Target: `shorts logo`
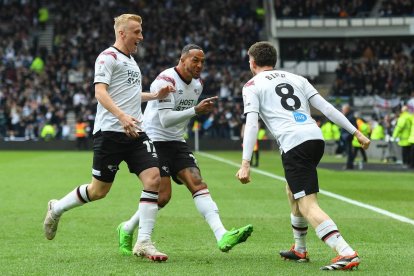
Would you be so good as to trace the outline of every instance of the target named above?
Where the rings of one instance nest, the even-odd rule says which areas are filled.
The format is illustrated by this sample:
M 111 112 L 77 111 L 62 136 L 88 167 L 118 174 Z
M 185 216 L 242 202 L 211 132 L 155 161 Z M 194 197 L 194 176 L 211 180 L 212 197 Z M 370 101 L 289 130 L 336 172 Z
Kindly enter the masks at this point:
M 303 197 L 307 195 L 306 194 L 304 190 L 301 191 L 297 193 L 293 194 L 294 199 L 298 199 Z
M 305 122 L 307 120 L 307 116 L 306 115 L 299 112 L 292 112 L 294 117 L 295 121 L 299 123 Z
M 197 160 L 193 154 L 189 154 L 190 157 L 192 157 L 196 165 L 198 165 L 198 164 Z
M 112 172 L 115 172 L 119 169 L 117 165 L 108 165 L 108 169 Z
M 96 176 L 101 176 L 101 171 L 100 171 L 93 169 L 92 170 L 92 174 Z
M 166 166 L 162 166 L 162 168 L 165 172 L 169 174 L 170 172 L 169 173 L 169 168 Z

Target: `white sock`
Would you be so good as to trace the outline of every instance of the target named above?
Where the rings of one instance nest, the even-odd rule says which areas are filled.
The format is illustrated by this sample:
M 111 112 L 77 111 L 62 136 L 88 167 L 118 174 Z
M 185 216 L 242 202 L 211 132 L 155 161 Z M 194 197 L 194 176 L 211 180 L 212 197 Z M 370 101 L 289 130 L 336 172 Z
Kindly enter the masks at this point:
M 199 212 L 205 219 L 214 233 L 217 241 L 221 239 L 225 232 L 227 232 L 223 225 L 219 216 L 219 212 L 218 208 L 216 204 L 212 199 L 208 189 L 203 189 L 193 194 L 193 199 L 197 209 Z
M 140 210 L 138 209 L 130 219 L 124 223 L 123 230 L 130 234 L 137 228 L 139 224 L 140 214 Z
M 336 251 L 338 255 L 345 256 L 353 255 L 355 252 L 343 238 L 340 233 L 335 223 L 331 220 L 326 220 L 316 227 L 315 231 L 318 237 L 330 247 Z
M 123 230 L 130 234 L 139 226 L 140 213 L 139 208 L 130 219 L 124 223 Z M 158 210 L 161 210 L 162 208 L 158 206 Z
M 74 208 L 82 205 L 91 201 L 89 198 L 87 190 L 88 184 L 84 184 L 76 188 L 71 192 L 56 202 L 53 206 L 53 211 L 52 209 L 53 214 L 57 217 L 61 216 L 64 212 Z
M 302 253 L 306 252 L 306 237 L 308 228 L 308 224 L 307 220 L 303 217 L 298 217 L 291 214 L 291 223 L 293 231 L 293 235 L 295 240 L 295 245 L 294 250 L 299 252 Z
M 156 218 L 158 211 L 158 193 L 156 192 L 142 190 L 139 206 L 139 225 L 138 236 L 137 241 L 150 241 L 152 232 L 154 228 Z

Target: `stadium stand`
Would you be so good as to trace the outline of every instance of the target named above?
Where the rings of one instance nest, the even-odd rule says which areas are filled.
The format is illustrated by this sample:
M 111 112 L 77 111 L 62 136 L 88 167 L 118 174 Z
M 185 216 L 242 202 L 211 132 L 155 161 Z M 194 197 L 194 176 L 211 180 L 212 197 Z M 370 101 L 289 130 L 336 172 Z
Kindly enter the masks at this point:
M 410 36 L 409 27 L 414 21 L 412 1 L 395 0 L 339 1 L 326 0 L 288 1 L 284 0 L 264 1 L 230 0 L 217 2 L 197 0 L 139 1 L 131 0 L 109 1 L 104 0 L 54 1 L 33 1 L 3 0 L 0 4 L 0 33 L 3 38 L 0 43 L 0 137 L 12 140 L 38 139 L 42 128 L 48 121 L 57 127 L 56 139 L 74 139 L 74 125 L 78 117 L 92 125 L 96 106 L 93 90 L 93 68 L 96 55 L 114 40 L 113 33 L 107 31 L 115 16 L 121 13 L 134 12 L 143 16 L 144 40 L 136 57 L 143 73 L 143 87 L 146 91 L 158 72 L 176 63 L 176 58 L 183 45 L 190 42 L 199 44 L 207 52 L 207 62 L 203 75 L 205 96 L 218 95 L 221 99 L 213 115 L 200 117 L 189 128 L 191 136 L 194 125 L 204 137 L 238 139 L 243 120 L 241 104 L 241 86 L 251 77 L 246 60 L 247 47 L 253 42 L 264 39 L 272 41 L 278 46 L 281 57 L 279 67 L 308 77 L 321 93 L 337 104 L 344 102 L 365 103 L 372 108 L 374 95 L 384 97 L 388 100 L 398 97 L 398 104 L 407 100 L 414 89 L 413 78 L 414 45 Z M 48 17 L 44 19 L 45 9 Z

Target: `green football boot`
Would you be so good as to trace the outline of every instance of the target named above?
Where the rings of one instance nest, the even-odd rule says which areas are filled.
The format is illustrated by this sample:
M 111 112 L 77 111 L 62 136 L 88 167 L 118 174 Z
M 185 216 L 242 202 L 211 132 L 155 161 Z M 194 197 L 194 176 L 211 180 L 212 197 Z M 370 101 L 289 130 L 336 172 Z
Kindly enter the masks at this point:
M 234 246 L 238 244 L 246 241 L 247 239 L 251 234 L 253 230 L 253 226 L 250 224 L 248 225 L 238 229 L 233 229 L 229 231 L 226 232 L 221 239 L 217 242 L 219 249 L 223 252 L 227 252 L 233 248 Z
M 118 237 L 119 245 L 119 251 L 121 255 L 129 256 L 130 254 L 132 257 L 132 247 L 133 233 L 130 234 L 123 230 L 123 225 L 124 227 L 125 222 L 122 222 L 117 228 Z

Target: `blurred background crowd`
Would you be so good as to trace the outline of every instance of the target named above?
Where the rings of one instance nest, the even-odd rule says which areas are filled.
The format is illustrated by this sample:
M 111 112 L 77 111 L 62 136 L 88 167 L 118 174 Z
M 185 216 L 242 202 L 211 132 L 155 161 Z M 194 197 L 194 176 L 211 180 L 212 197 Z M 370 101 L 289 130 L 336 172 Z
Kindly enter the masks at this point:
M 142 72 L 144 91 L 148 91 L 152 80 L 164 69 L 176 65 L 182 47 L 188 43 L 197 43 L 205 50 L 207 59 L 202 77 L 204 84 L 203 98 L 216 95 L 221 98 L 212 114 L 198 118 L 189 126 L 189 136 L 196 127 L 203 136 L 239 140 L 243 122 L 241 90 L 244 84 L 251 78 L 246 53 L 249 46 L 254 42 L 265 39 L 263 1 L 233 0 L 218 1 L 184 0 L 150 1 L 146 0 L 102 0 L 52 1 L 0 0 L 0 94 L 0 139 L 12 140 L 65 139 L 89 135 L 92 128 L 96 106 L 93 87 L 94 63 L 97 55 L 114 42 L 113 18 L 122 13 L 133 12 L 142 15 L 144 39 L 135 58 Z M 372 130 L 376 123 L 387 124 L 388 132 L 392 132 L 400 113 L 401 105 L 410 102 L 414 88 L 414 41 L 409 38 L 372 38 L 344 39 L 315 38 L 311 39 L 286 39 L 280 42 L 280 53 L 281 65 L 285 60 L 308 61 L 337 60 L 338 64 L 334 77 L 328 84 L 330 88 L 329 94 L 346 97 L 379 95 L 386 98 L 399 97 L 400 101 L 390 115 L 379 117 L 371 116 L 368 121 L 373 121 Z M 407 0 L 363 0 L 344 1 L 322 0 L 274 0 L 275 14 L 278 18 L 349 18 L 354 17 L 414 15 L 414 3 Z M 312 84 L 318 84 L 319 79 L 311 79 Z

